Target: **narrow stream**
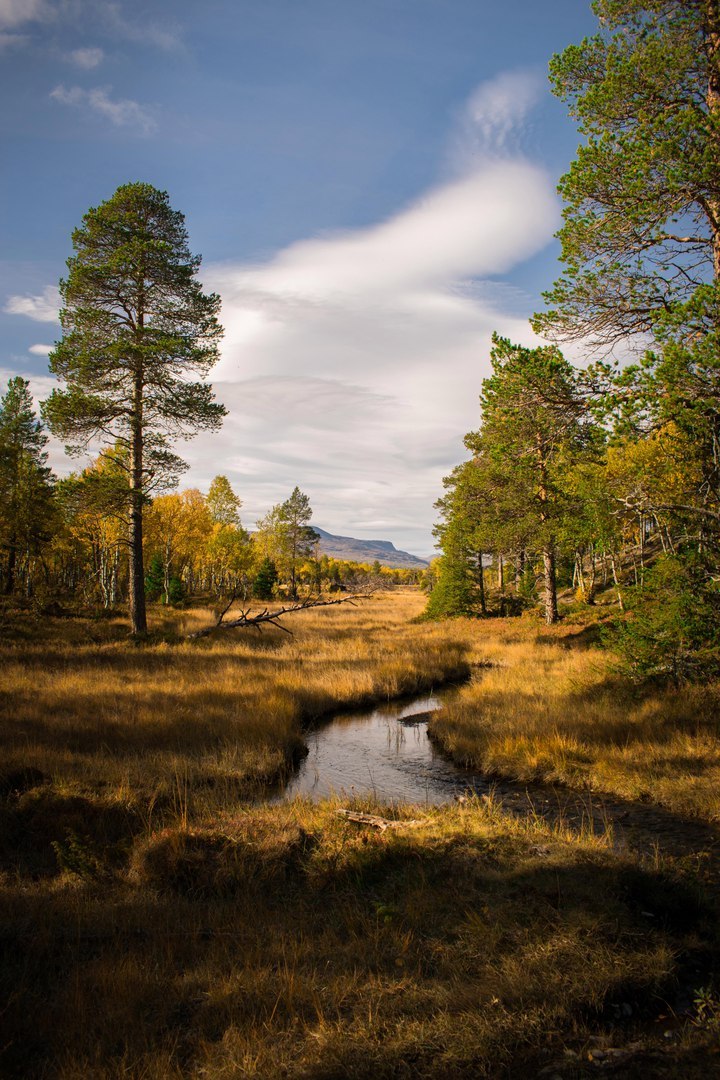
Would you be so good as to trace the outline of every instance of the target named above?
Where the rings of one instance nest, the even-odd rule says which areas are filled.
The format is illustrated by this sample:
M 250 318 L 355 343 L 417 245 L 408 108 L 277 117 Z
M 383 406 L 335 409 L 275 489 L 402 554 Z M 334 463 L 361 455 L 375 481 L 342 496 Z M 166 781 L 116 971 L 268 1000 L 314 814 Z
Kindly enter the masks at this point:
M 281 790 L 270 797 L 273 802 L 303 797 L 318 801 L 330 797 L 349 799 L 372 795 L 382 804 L 442 805 L 466 794 L 491 795 L 501 802 L 503 811 L 518 818 L 544 821 L 602 834 L 610 827 L 615 847 L 630 846 L 644 850 L 658 849 L 677 854 L 703 850 L 720 853 L 720 828 L 714 824 L 684 817 L 658 805 L 568 788 L 495 779 L 459 767 L 437 750 L 426 734 L 429 715 L 444 705 L 458 691 L 449 689 L 352 713 L 342 713 L 305 733 L 309 752 Z
M 490 791 L 489 782 L 460 768 L 435 750 L 427 734 L 428 714 L 440 708 L 453 690 L 425 695 L 403 703 L 387 703 L 370 710 L 340 715 L 305 734 L 309 752 L 285 787 L 280 798 L 308 797 L 316 801 L 333 796 L 349 798 L 371 794 L 383 803 L 405 803 L 435 805 L 448 802 L 471 789 L 478 793 Z

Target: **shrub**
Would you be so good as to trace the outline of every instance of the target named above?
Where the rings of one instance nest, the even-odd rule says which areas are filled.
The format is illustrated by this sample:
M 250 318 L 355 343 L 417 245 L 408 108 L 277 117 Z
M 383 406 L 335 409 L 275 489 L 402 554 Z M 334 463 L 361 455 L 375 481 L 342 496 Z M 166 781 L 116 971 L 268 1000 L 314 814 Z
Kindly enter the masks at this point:
M 273 561 L 267 556 L 260 565 L 256 576 L 253 583 L 253 597 L 265 600 L 272 599 L 274 587 L 278 580 L 278 575 L 276 567 Z
M 628 616 L 607 634 L 608 643 L 619 653 L 622 667 L 632 678 L 660 677 L 676 683 L 720 672 L 720 589 L 712 577 L 705 558 L 696 552 L 686 552 L 679 555 L 661 557 L 646 575 L 644 585 L 635 589 L 628 601 Z

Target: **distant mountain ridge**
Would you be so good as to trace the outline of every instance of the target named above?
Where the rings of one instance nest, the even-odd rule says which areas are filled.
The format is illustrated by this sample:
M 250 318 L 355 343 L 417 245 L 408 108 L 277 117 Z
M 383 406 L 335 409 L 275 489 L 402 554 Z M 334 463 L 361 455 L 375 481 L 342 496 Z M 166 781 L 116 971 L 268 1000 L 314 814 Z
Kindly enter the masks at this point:
M 364 540 L 332 534 L 312 524 L 313 529 L 320 537 L 319 548 L 322 553 L 334 558 L 355 562 L 372 563 L 378 561 L 384 566 L 392 568 L 422 569 L 429 564 L 426 560 L 407 552 L 396 549 L 392 542 L 385 540 Z

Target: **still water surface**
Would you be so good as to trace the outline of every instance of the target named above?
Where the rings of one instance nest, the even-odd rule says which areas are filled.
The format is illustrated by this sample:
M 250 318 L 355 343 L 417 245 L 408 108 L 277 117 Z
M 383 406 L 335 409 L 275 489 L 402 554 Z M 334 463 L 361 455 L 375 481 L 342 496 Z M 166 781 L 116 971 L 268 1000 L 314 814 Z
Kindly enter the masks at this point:
M 466 791 L 487 792 L 491 786 L 481 778 L 456 766 L 435 750 L 427 734 L 428 713 L 439 709 L 452 691 L 430 694 L 402 703 L 390 703 L 365 711 L 338 715 L 333 720 L 305 734 L 309 752 L 285 788 L 280 798 L 308 797 L 316 801 L 332 796 L 347 797 L 373 795 L 382 802 L 436 805 L 447 802 Z

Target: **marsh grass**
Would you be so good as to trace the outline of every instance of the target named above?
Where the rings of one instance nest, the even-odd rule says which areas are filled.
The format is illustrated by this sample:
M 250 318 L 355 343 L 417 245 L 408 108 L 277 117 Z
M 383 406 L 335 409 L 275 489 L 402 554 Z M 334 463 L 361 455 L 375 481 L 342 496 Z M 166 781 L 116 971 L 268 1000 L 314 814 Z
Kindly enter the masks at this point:
M 612 656 L 595 645 L 597 614 L 568 615 L 558 628 L 542 629 L 535 619 L 489 620 L 478 625 L 472 657 L 479 665 L 471 682 L 460 690 L 447 707 L 431 719 L 430 730 L 439 745 L 457 761 L 479 771 L 520 780 L 567 784 L 571 787 L 656 802 L 676 812 L 720 821 L 720 683 L 679 687 L 638 687 L 616 672 Z
M 570 1050 L 579 1060 L 599 1031 L 607 1045 L 647 1027 L 679 979 L 681 953 L 713 938 L 708 916 L 696 891 L 674 871 L 642 868 L 596 839 L 569 840 L 533 824 L 507 822 L 493 807 L 473 802 L 453 809 L 424 810 L 421 827 L 378 833 L 337 818 L 334 805 L 298 802 L 270 808 L 237 808 L 202 828 L 165 828 L 136 841 L 127 876 L 109 887 L 68 875 L 21 892 L 8 883 L 0 894 L 4 931 L 5 1030 L 13 1035 L 2 1050 L 6 1073 L 19 1076 L 88 1077 L 348 1077 L 503 1077 L 530 1075 Z M 612 1018 L 626 1004 L 634 1017 L 618 1029 Z M 365 802 L 364 806 L 386 814 L 414 815 Z M 671 1060 L 681 1060 L 684 1048 L 678 1043 Z
M 422 690 L 466 673 L 467 640 L 460 628 L 412 627 L 408 621 L 422 606 L 422 597 L 409 593 L 369 600 L 360 607 L 343 606 L 299 613 L 288 620 L 293 638 L 278 630 L 225 632 L 201 641 L 186 642 L 179 636 L 212 620 L 212 612 L 199 609 L 177 613 L 154 609 L 150 643 L 139 647 L 129 641 L 123 620 L 45 619 L 29 634 L 26 622 L 6 623 L 0 638 L 0 706 L 2 710 L 0 787 L 12 788 L 13 779 L 34 770 L 51 781 L 57 793 L 101 797 L 110 805 L 119 802 L 146 817 L 148 825 L 180 815 L 192 818 L 212 807 L 249 794 L 286 773 L 303 749 L 302 725 L 333 710 L 379 701 Z
M 0 1076 L 55 1080 L 280 1077 L 326 1080 L 533 1076 L 549 1065 L 561 1076 L 583 1076 L 589 1048 L 633 1041 L 631 1076 L 706 1077 L 713 1033 L 690 1025 L 668 1044 L 656 1022 L 679 992 L 709 987 L 718 956 L 716 918 L 692 864 L 613 852 L 610 835 L 507 818 L 493 799 L 437 809 L 356 804 L 380 815 L 422 819 L 421 826 L 378 833 L 340 819 L 332 802 L 258 805 L 251 798 L 284 772 L 302 747 L 302 725 L 328 712 L 422 690 L 473 671 L 473 680 L 437 727 L 457 757 L 494 752 L 493 767 L 588 783 L 588 772 L 629 746 L 628 715 L 647 746 L 677 746 L 676 724 L 697 754 L 715 738 L 711 703 L 691 722 L 689 700 L 634 697 L 614 679 L 578 622 L 548 635 L 530 620 L 413 623 L 425 600 L 407 591 L 354 608 L 327 608 L 295 616 L 293 639 L 279 632 L 226 634 L 188 644 L 180 636 L 211 618 L 209 611 L 155 612 L 150 643 L 130 644 L 121 620 L 53 619 L 7 622 L 0 633 L 3 767 L 0 771 L 0 979 L 2 1027 Z

